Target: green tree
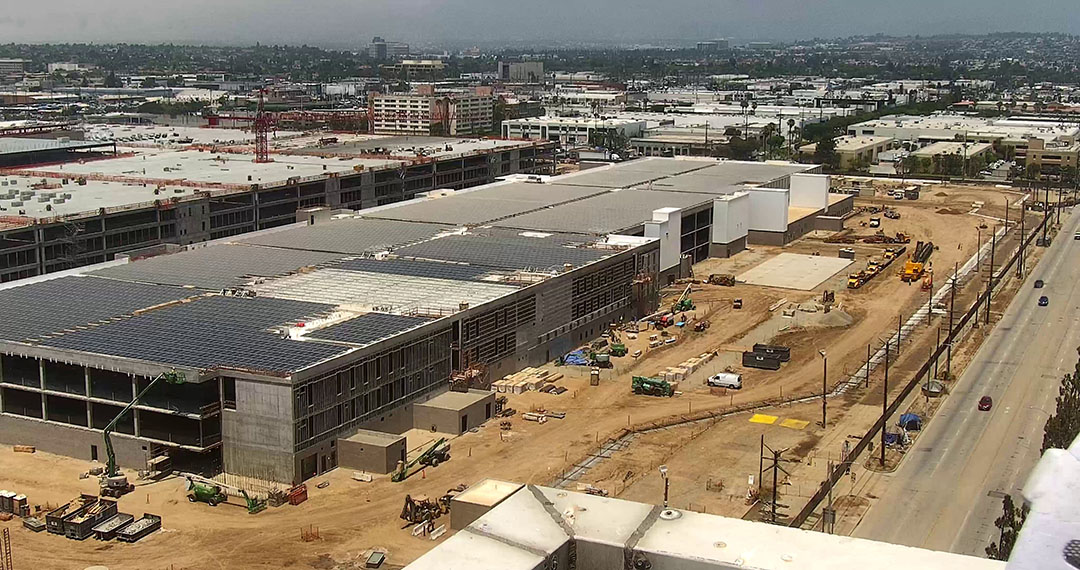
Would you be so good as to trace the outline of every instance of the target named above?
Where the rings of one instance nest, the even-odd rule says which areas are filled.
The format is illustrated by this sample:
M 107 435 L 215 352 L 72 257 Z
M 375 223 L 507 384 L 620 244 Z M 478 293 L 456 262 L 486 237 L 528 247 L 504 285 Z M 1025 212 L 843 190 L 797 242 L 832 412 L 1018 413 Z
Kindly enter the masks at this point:
M 1059 390 L 1059 395 L 1056 400 L 1056 406 L 1055 413 L 1049 417 L 1044 427 L 1044 437 L 1042 447 L 1042 451 L 1053 448 L 1062 449 L 1067 448 L 1080 434 L 1080 361 L 1078 361 L 1072 374 L 1067 374 L 1063 377 Z
M 1016 542 L 1017 536 L 1026 519 L 1030 508 L 1026 505 L 1017 510 L 1010 494 L 1003 497 L 1003 514 L 995 520 L 995 525 L 999 530 L 999 542 L 993 542 L 984 549 L 989 559 L 1007 561 Z
M 104 81 L 104 87 L 109 88 L 118 88 L 122 86 L 122 84 L 120 80 L 114 72 L 110 72 L 106 77 Z
M 1028 163 L 1024 169 L 1024 177 L 1030 180 L 1039 180 L 1041 173 L 1041 168 L 1039 164 L 1033 163 Z
M 815 151 L 814 157 L 817 162 L 824 165 L 830 169 L 835 170 L 839 167 L 839 156 L 836 151 L 836 143 L 834 138 L 826 138 L 818 141 Z

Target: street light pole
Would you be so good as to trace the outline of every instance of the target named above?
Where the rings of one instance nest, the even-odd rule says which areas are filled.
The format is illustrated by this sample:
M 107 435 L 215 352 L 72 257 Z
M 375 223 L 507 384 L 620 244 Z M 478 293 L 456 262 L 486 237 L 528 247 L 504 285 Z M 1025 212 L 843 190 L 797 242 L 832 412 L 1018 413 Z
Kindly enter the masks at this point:
M 889 343 L 886 341 L 885 362 L 885 367 L 883 389 L 882 416 L 882 422 L 880 444 L 880 464 L 883 469 L 885 465 L 885 456 L 886 434 L 887 421 L 886 417 L 888 398 L 888 382 L 889 360 Z

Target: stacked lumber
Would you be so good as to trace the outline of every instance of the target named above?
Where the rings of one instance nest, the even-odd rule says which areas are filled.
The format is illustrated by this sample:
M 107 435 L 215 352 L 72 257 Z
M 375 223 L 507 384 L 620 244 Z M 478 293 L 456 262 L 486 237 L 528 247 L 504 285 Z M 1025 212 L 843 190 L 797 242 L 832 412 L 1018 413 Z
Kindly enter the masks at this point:
M 710 352 L 689 359 L 673 367 L 668 367 L 656 374 L 656 377 L 662 378 L 670 383 L 675 383 L 689 379 L 690 375 L 696 372 L 700 369 L 713 358 L 714 354 Z
M 491 383 L 492 389 L 500 393 L 520 394 L 529 391 L 539 390 L 545 386 L 563 378 L 563 374 L 549 370 L 528 367 L 518 372 Z

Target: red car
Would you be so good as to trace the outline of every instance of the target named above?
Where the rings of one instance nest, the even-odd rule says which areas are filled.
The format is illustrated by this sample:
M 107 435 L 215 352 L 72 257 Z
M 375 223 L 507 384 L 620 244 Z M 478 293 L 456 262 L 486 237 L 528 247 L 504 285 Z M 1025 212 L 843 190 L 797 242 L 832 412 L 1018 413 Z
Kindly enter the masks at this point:
M 978 406 L 978 410 L 983 411 L 988 411 L 992 408 L 993 402 L 992 398 L 989 396 L 983 396 L 979 401 Z

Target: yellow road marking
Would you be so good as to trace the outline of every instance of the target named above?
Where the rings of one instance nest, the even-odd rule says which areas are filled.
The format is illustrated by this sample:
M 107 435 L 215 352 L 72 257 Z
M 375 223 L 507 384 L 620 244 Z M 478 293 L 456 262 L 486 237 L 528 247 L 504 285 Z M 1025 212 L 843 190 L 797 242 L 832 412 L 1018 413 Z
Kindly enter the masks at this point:
M 775 423 L 778 418 L 777 416 L 766 415 L 762 414 L 755 414 L 748 420 L 753 423 L 770 424 Z

